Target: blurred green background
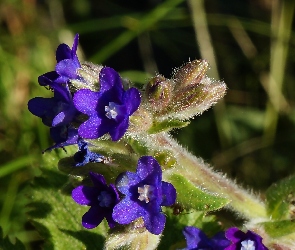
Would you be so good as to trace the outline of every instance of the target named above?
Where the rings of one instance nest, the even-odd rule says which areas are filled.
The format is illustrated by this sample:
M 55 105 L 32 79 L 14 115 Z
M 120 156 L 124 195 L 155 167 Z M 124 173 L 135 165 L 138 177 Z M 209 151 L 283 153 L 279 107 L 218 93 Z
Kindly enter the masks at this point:
M 243 185 L 261 193 L 275 181 L 294 173 L 295 163 L 295 114 L 294 110 L 295 100 L 295 38 L 293 17 L 295 2 L 287 0 L 259 0 L 253 1 L 215 0 L 97 0 L 1 0 L 0 5 L 0 181 L 0 223 L 4 236 L 8 235 L 13 242 L 16 236 L 27 245 L 37 249 L 40 238 L 27 218 L 30 200 L 30 181 L 40 173 L 38 166 L 42 159 L 41 151 L 51 145 L 48 128 L 43 125 L 40 120 L 28 112 L 27 103 L 30 98 L 37 96 L 50 96 L 50 92 L 38 85 L 37 77 L 46 72 L 53 70 L 55 65 L 55 50 L 60 43 L 72 44 L 74 33 L 80 33 L 79 56 L 81 61 L 87 60 L 112 67 L 136 83 L 143 83 L 158 72 L 167 77 L 171 77 L 173 70 L 189 60 L 203 58 L 210 62 L 211 67 L 208 76 L 226 81 L 228 88 L 227 95 L 218 105 L 193 120 L 187 128 L 173 132 L 174 136 L 192 152 Z

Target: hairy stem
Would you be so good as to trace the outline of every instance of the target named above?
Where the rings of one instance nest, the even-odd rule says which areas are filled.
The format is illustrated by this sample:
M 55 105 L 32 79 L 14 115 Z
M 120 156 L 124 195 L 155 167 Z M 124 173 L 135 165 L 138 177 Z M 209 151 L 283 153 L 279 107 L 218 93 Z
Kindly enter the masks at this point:
M 178 165 L 173 171 L 175 171 L 185 177 L 197 186 L 202 187 L 211 192 L 215 192 L 231 200 L 230 207 L 244 217 L 248 219 L 268 219 L 265 204 L 261 200 L 240 187 L 230 180 L 225 177 L 225 176 L 213 171 L 203 160 L 194 156 L 182 147 L 166 133 L 156 134 L 152 141 L 160 148 L 169 148 L 174 154 L 177 159 Z

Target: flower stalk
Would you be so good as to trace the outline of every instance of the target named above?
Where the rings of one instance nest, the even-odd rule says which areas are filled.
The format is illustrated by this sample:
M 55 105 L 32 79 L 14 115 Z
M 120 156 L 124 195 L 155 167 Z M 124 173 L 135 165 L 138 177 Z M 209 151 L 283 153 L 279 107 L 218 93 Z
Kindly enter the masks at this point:
M 262 200 L 240 187 L 232 181 L 225 177 L 225 176 L 213 171 L 202 159 L 196 157 L 191 154 L 181 146 L 166 133 L 156 134 L 152 140 L 159 147 L 169 148 L 175 155 L 177 159 L 177 166 L 169 171 L 176 172 L 182 175 L 197 186 L 201 187 L 231 200 L 229 207 L 239 213 L 240 216 L 249 219 L 257 219 L 268 220 L 266 207 Z M 166 170 L 166 174 L 170 173 Z

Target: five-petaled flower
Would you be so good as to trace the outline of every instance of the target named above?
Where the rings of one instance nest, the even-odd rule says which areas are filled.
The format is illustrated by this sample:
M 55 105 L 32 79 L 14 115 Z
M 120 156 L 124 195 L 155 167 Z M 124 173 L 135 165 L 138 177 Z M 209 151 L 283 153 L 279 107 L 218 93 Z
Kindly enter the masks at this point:
M 192 226 L 188 226 L 184 228 L 183 233 L 185 237 L 187 243 L 187 247 L 182 250 L 194 250 L 198 249 L 215 250 L 223 250 L 228 246 L 230 245 L 230 241 L 226 238 L 224 232 L 220 232 L 215 235 L 211 238 L 207 237 L 204 232 L 197 228 Z
M 83 138 L 90 139 L 96 139 L 107 133 L 109 133 L 113 141 L 117 141 L 124 135 L 128 128 L 129 124 L 129 117 L 138 109 L 141 100 L 139 91 L 135 88 L 131 88 L 126 91 L 124 90 L 120 76 L 114 69 L 108 67 L 104 67 L 99 74 L 100 90 L 99 92 L 94 92 L 88 89 L 82 89 L 77 91 L 74 96 L 74 104 L 79 111 L 89 116 L 88 120 L 81 124 L 78 130 L 79 135 Z
M 116 180 L 116 186 L 121 193 L 126 196 L 114 207 L 113 214 L 113 219 L 120 224 L 128 224 L 142 216 L 146 229 L 153 234 L 161 234 L 164 228 L 166 220 L 165 216 L 161 211 L 161 206 L 170 206 L 174 204 L 176 199 L 176 190 L 172 184 L 162 181 L 162 171 L 160 166 L 156 160 L 151 156 L 144 156 L 139 159 L 137 167 L 136 173 L 130 172 L 128 171 L 119 175 Z
M 105 217 L 109 225 L 112 229 L 116 224 L 112 217 L 113 207 L 118 203 L 119 199 L 119 195 L 114 185 L 113 184 L 107 185 L 105 180 L 103 176 L 99 174 L 90 172 L 89 174 L 94 186 L 92 187 L 82 185 L 75 188 L 72 192 L 72 197 L 75 202 L 81 205 L 91 206 L 89 210 L 83 215 L 82 220 L 82 224 L 84 228 L 91 229 L 97 227 L 102 221 Z
M 78 167 L 83 166 L 90 162 L 95 163 L 103 162 L 105 159 L 105 157 L 97 153 L 90 151 L 88 147 L 88 143 L 80 139 L 78 142 L 79 151 L 74 154 L 75 166 Z
M 269 249 L 262 243 L 262 237 L 255 233 L 249 230 L 245 233 L 237 228 L 233 227 L 228 229 L 225 233 L 226 238 L 231 241 L 231 245 L 225 248 L 225 250 L 265 250 Z

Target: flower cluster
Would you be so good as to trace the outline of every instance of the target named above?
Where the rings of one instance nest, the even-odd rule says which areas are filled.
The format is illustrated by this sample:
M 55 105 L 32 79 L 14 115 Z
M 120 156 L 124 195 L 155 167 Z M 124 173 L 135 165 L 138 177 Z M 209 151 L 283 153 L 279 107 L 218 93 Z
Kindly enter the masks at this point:
M 113 141 L 116 141 L 123 137 L 129 126 L 129 118 L 139 107 L 141 99 L 138 89 L 134 88 L 124 90 L 120 76 L 114 69 L 107 67 L 101 67 L 97 75 L 94 75 L 99 83 L 99 91 L 93 91 L 89 89 L 91 85 L 88 81 L 87 77 L 83 78 L 79 73 L 83 66 L 81 65 L 77 56 L 78 36 L 76 34 L 72 48 L 65 44 L 59 45 L 56 52 L 56 59 L 57 63 L 54 71 L 43 74 L 38 79 L 40 85 L 49 87 L 55 95 L 51 98 L 35 97 L 29 101 L 28 108 L 31 113 L 41 118 L 43 123 L 50 128 L 50 135 L 56 144 L 48 149 L 62 147 L 73 144 L 77 144 L 80 139 L 95 139 L 109 133 Z M 83 83 L 81 88 L 77 90 L 74 84 L 76 80 Z
M 146 234 L 160 235 L 164 229 L 166 221 L 166 217 L 162 210 L 162 206 L 171 206 L 175 204 L 177 193 L 174 185 L 178 190 L 178 204 L 182 210 L 195 208 L 193 202 L 182 202 L 192 197 L 189 192 L 180 192 L 185 189 L 191 189 L 192 184 L 188 181 L 184 184 L 182 172 L 185 167 L 177 160 L 186 155 L 180 154 L 175 150 L 170 152 L 168 147 L 175 144 L 164 133 L 156 134 L 160 132 L 182 127 L 188 124 L 184 121 L 203 112 L 225 94 L 226 86 L 223 82 L 213 82 L 206 75 L 206 71 L 209 66 L 206 60 L 195 60 L 188 63 L 176 71 L 172 79 L 167 79 L 162 76 L 158 75 L 150 80 L 143 89 L 144 93 L 142 97 L 138 89 L 134 87 L 126 87 L 118 73 L 113 69 L 109 67 L 98 66 L 90 63 L 80 63 L 77 54 L 78 42 L 79 38 L 76 34 L 72 48 L 65 44 L 59 45 L 56 52 L 56 63 L 55 70 L 41 75 L 38 79 L 39 84 L 54 92 L 52 98 L 35 97 L 28 102 L 28 108 L 31 113 L 41 118 L 43 123 L 50 128 L 50 134 L 55 144 L 46 150 L 59 148 L 74 144 L 78 146 L 78 151 L 71 157 L 70 173 L 77 173 L 86 179 L 89 177 L 93 186 L 79 185 L 72 190 L 72 199 L 80 205 L 89 206 L 89 210 L 82 216 L 82 226 L 88 229 L 92 229 L 98 226 L 105 218 L 110 228 L 114 228 L 117 224 L 126 225 L 131 223 L 144 225 Z M 206 249 L 223 250 L 266 250 L 261 237 L 252 231 L 243 232 L 234 227 L 208 238 L 200 229 L 193 227 L 186 227 L 183 231 L 187 244 L 186 250 Z M 114 164 L 117 168 L 109 176 L 101 174 L 104 167 L 113 167 Z M 164 175 L 175 185 L 162 180 L 162 168 L 158 162 L 153 156 L 157 158 L 168 175 Z M 135 168 L 129 163 L 138 158 L 136 171 L 125 171 Z M 226 204 L 225 198 L 216 208 L 217 209 Z M 197 197 L 208 195 L 203 189 Z M 204 207 L 210 208 L 205 198 Z M 106 164 L 98 167 L 95 163 Z M 125 172 L 120 173 L 121 165 Z M 92 152 L 91 147 L 97 147 Z M 125 243 L 130 244 L 129 238 Z M 115 182 L 109 184 L 110 180 Z
M 265 250 L 269 249 L 262 243 L 262 237 L 249 230 L 245 233 L 237 228 L 235 227 L 229 228 L 226 232 L 222 232 L 218 233 L 214 236 L 212 238 L 208 238 L 201 230 L 197 228 L 192 226 L 184 227 L 183 233 L 187 243 L 187 247 L 183 250 L 196 250 L 200 249 L 217 250 Z
M 123 137 L 129 126 L 129 117 L 139 108 L 141 101 L 139 90 L 133 87 L 126 90 L 123 87 L 122 81 L 119 75 L 114 69 L 107 67 L 99 67 L 92 70 L 88 76 L 84 75 L 89 71 L 90 63 L 85 66 L 81 65 L 77 56 L 78 36 L 76 34 L 72 48 L 65 44 L 59 45 L 56 52 L 56 65 L 55 70 L 41 75 L 38 79 L 40 85 L 49 87 L 55 95 L 51 98 L 35 97 L 29 101 L 28 106 L 30 112 L 41 118 L 44 124 L 49 127 L 51 136 L 55 143 L 50 149 L 76 144 L 78 145 L 78 150 L 74 155 L 75 167 L 80 167 L 90 163 L 97 163 L 106 162 L 107 158 L 88 149 L 91 143 L 84 140 L 97 139 L 108 133 L 113 141 L 118 141 Z M 112 184 L 108 185 L 103 175 L 93 172 L 88 173 L 94 186 L 90 187 L 82 185 L 75 188 L 72 192 L 72 197 L 78 204 L 90 206 L 89 211 L 82 217 L 82 225 L 86 228 L 90 229 L 99 225 L 105 217 L 110 227 L 114 227 L 116 223 L 123 224 L 128 224 L 137 219 L 142 217 L 147 230 L 154 234 L 159 234 L 163 231 L 166 219 L 161 210 L 161 206 L 170 206 L 174 204 L 176 199 L 176 191 L 172 184 L 162 181 L 162 170 L 158 162 L 152 156 L 144 156 L 139 159 L 136 173 L 130 172 L 121 173 L 117 178 L 116 185 Z M 98 82 L 98 87 L 94 87 L 94 81 Z M 97 81 L 92 78 L 97 76 Z M 80 87 L 77 89 L 77 81 Z
M 108 187 L 105 180 L 102 175 L 94 173 L 89 174 L 94 186 L 90 187 L 82 185 L 77 187 L 72 192 L 72 197 L 78 204 L 83 205 L 91 206 L 88 212 L 84 214 L 82 221 L 82 225 L 86 228 L 90 229 L 96 227 L 102 220 L 105 217 L 110 227 L 114 227 L 116 222 L 120 224 L 128 224 L 142 216 L 146 229 L 153 234 L 161 234 L 164 228 L 166 219 L 164 214 L 161 211 L 161 206 L 170 206 L 174 204 L 176 199 L 176 191 L 172 184 L 162 181 L 162 171 L 158 162 L 152 156 L 143 156 L 138 161 L 136 173 L 128 171 L 119 175 L 116 181 L 116 185 L 110 184 Z M 124 196 L 120 200 L 118 191 Z

